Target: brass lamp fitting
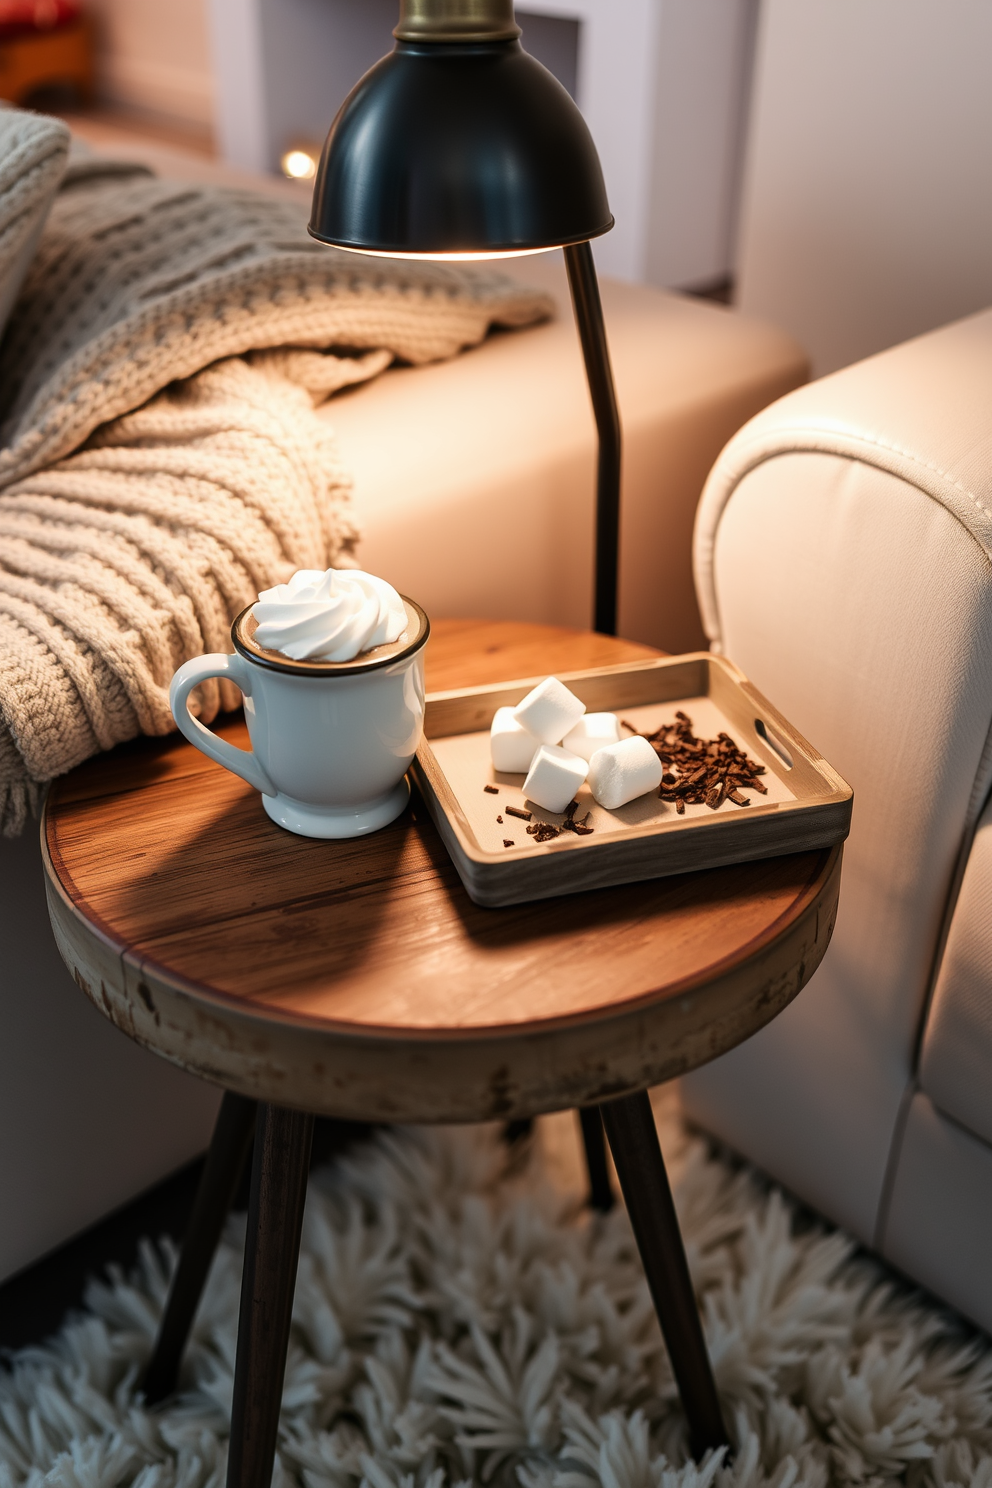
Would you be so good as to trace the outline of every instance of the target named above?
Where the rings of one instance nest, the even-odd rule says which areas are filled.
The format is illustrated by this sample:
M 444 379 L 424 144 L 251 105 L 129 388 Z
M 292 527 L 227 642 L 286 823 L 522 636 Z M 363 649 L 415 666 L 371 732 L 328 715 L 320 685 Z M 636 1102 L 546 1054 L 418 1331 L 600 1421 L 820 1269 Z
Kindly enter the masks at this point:
M 397 40 L 415 42 L 459 42 L 463 43 L 490 42 L 515 39 L 522 34 L 513 16 L 513 0 L 401 0 L 400 21 L 393 33 Z

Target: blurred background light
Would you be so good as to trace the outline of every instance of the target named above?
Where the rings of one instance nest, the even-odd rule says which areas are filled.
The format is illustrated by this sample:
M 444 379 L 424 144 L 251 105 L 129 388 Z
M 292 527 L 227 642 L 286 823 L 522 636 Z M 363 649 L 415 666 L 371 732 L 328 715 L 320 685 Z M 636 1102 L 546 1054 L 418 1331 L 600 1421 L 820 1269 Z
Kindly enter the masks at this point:
M 297 143 L 283 152 L 280 161 L 281 170 L 289 180 L 311 180 L 315 177 L 320 148 L 316 145 Z

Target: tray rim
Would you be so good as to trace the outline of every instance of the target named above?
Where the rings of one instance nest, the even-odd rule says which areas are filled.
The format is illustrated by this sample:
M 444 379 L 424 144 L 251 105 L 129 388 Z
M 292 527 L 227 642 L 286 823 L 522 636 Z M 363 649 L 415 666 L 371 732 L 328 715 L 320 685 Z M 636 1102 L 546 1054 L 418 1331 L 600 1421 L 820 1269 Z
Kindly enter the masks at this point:
M 697 870 L 832 845 L 847 838 L 854 791 L 835 768 L 760 691 L 731 659 L 716 652 L 696 651 L 555 673 L 566 684 L 637 674 L 658 673 L 696 666 L 717 670 L 749 700 L 759 718 L 763 716 L 781 738 L 820 777 L 824 788 L 816 797 L 758 804 L 748 819 L 756 825 L 795 817 L 828 816 L 836 817 L 836 828 L 809 846 L 769 848 L 724 854 L 717 844 L 730 834 L 735 838 L 753 832 L 742 815 L 680 818 L 672 822 L 640 824 L 592 843 L 567 837 L 545 844 L 519 845 L 500 854 L 481 847 L 433 750 L 425 727 L 433 709 L 464 701 L 484 700 L 495 709 L 507 693 L 522 695 L 548 674 L 427 693 L 424 733 L 412 771 L 421 794 L 468 893 L 476 903 L 493 906 L 524 902 L 598 887 L 590 883 L 513 894 L 499 888 L 489 894 L 485 880 L 495 875 L 504 886 L 511 868 L 527 865 L 532 880 L 539 863 L 579 854 L 588 863 L 590 854 L 606 869 L 625 849 L 663 838 L 667 843 L 687 833 L 697 840 L 703 830 L 713 850 Z M 638 872 L 628 878 L 610 876 L 600 887 L 694 870 L 689 868 L 663 867 L 654 872 Z M 788 784 L 789 770 L 777 770 L 768 746 L 760 752 L 766 767 Z M 437 738 L 482 731 L 474 727 L 434 734 Z

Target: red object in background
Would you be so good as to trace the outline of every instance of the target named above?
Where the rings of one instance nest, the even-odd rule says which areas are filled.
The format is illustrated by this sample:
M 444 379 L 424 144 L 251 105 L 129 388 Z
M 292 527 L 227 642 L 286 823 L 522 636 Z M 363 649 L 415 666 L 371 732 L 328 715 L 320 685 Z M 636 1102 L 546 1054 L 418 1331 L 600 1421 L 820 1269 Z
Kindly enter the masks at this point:
M 78 20 L 81 12 L 80 0 L 0 0 L 0 40 L 27 34 L 50 31 Z
M 94 95 L 92 32 L 83 0 L 0 0 L 0 100 L 17 106 L 55 111 L 68 107 L 77 108 L 89 103 Z

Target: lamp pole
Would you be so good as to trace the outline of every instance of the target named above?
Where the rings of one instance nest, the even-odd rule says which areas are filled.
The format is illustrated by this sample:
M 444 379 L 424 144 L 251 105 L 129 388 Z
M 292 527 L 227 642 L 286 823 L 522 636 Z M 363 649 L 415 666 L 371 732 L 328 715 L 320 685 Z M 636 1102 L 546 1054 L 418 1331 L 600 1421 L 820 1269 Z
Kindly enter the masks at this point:
M 607 635 L 617 634 L 621 453 L 621 428 L 598 282 L 590 243 L 586 241 L 563 248 L 575 315 L 598 434 L 595 545 L 594 630 Z

